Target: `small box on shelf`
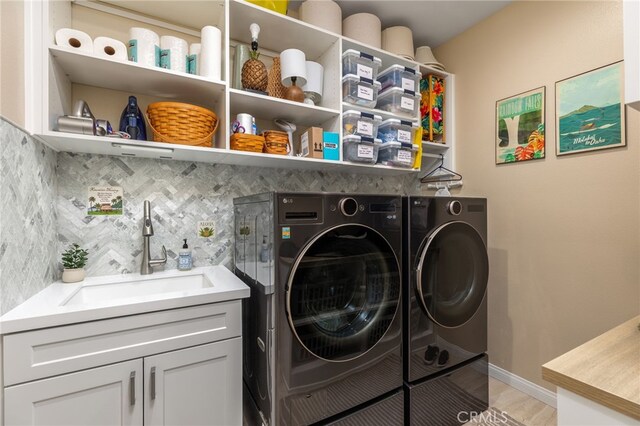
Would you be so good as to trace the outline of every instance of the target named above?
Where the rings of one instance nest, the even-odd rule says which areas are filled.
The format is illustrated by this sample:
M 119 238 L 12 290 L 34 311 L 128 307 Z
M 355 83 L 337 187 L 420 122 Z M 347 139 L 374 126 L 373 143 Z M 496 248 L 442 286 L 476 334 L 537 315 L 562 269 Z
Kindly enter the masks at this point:
M 323 158 L 326 160 L 339 161 L 340 157 L 340 153 L 339 134 L 334 132 L 323 132 Z
M 297 156 L 323 159 L 323 129 L 318 127 L 310 127 L 300 137 L 296 144 L 294 152 Z

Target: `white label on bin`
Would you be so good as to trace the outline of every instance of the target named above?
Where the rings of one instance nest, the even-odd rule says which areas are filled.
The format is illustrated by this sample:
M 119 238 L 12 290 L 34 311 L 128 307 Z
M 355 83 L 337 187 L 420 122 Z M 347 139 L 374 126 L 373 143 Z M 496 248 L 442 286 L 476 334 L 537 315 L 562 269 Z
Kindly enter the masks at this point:
M 415 91 L 415 81 L 412 79 L 406 78 L 402 78 L 402 89 L 411 91 Z
M 358 85 L 357 96 L 359 98 L 371 101 L 373 100 L 373 89 L 369 87 Z
M 402 97 L 401 100 L 401 107 L 402 109 L 413 110 L 414 108 L 414 99 L 406 97 Z
M 397 141 L 400 142 L 411 143 L 411 133 L 410 131 L 402 130 L 398 130 L 397 133 Z
M 374 147 L 369 145 L 358 145 L 357 154 L 357 158 L 362 158 L 373 159 Z
M 373 124 L 369 122 L 361 121 L 363 120 L 358 120 L 357 123 L 357 133 L 358 133 L 365 136 L 373 136 Z
M 397 161 L 408 164 L 412 164 L 412 151 L 401 149 L 397 151 Z
M 372 67 L 366 66 L 361 64 L 357 64 L 357 76 L 367 78 L 369 79 L 373 79 Z

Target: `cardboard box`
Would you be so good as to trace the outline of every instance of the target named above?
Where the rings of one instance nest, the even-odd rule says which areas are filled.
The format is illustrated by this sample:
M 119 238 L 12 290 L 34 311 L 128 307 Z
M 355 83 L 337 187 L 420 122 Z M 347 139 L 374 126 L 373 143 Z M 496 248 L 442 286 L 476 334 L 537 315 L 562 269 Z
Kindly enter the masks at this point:
M 300 137 L 296 144 L 294 154 L 298 156 L 323 159 L 323 129 L 318 127 L 310 127 Z
M 340 157 L 339 134 L 332 132 L 323 132 L 323 159 L 328 160 L 339 161 Z

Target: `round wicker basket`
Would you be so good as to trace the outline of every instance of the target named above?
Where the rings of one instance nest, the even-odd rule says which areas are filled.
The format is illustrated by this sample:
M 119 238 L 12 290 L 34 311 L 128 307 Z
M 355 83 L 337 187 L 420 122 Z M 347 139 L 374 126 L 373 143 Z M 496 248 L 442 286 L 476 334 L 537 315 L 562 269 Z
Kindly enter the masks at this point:
M 196 146 L 211 147 L 214 135 L 219 123 L 218 117 L 214 112 L 202 107 L 184 103 L 172 102 L 157 102 L 149 105 L 147 109 L 147 117 L 153 133 L 153 140 L 157 142 L 162 142 Z

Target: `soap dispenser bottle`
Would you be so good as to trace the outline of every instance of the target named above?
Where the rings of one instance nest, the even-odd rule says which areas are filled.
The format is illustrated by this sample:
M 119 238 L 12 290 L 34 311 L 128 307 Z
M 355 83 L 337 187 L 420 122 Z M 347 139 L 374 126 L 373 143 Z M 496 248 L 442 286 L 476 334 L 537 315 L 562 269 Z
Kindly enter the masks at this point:
M 264 235 L 261 249 L 260 254 L 260 261 L 266 264 L 269 260 L 269 247 L 267 241 L 267 237 L 268 236 Z
M 128 133 L 131 137 L 131 139 L 138 140 L 147 140 L 145 122 L 140 109 L 137 103 L 137 98 L 134 96 L 129 96 L 129 100 L 127 105 L 123 111 L 121 116 L 119 128 L 120 131 Z
M 193 264 L 192 257 L 192 253 L 187 244 L 187 239 L 183 239 L 184 243 L 182 248 L 179 252 L 178 263 L 178 270 L 183 271 L 187 271 L 192 269 Z

